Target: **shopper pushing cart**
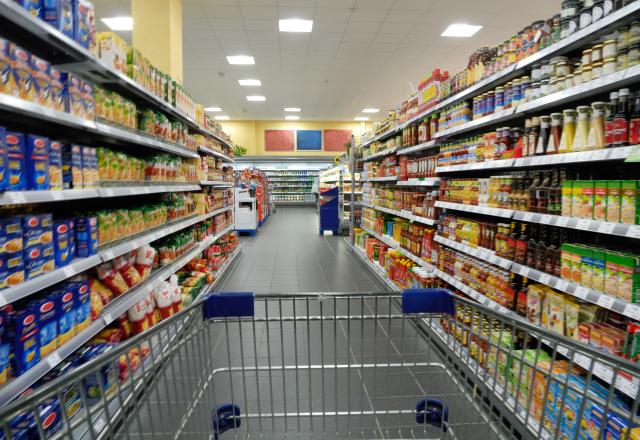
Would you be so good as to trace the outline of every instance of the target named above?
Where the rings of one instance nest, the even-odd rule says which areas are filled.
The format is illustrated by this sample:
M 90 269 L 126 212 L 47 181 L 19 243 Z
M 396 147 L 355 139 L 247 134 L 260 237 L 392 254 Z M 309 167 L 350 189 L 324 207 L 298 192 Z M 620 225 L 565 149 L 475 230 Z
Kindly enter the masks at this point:
M 327 439 L 420 438 L 494 439 L 499 438 L 635 439 L 638 407 L 637 390 L 625 399 L 613 386 L 606 388 L 596 376 L 609 367 L 611 383 L 640 376 L 638 367 L 544 331 L 438 289 L 408 290 L 400 294 L 345 293 L 253 295 L 249 293 L 214 294 L 29 395 L 5 407 L 0 415 L 4 438 L 130 439 L 319 438 Z M 578 372 L 580 361 L 587 356 L 598 361 Z M 138 364 L 130 356 L 132 349 L 147 356 Z M 610 435 L 619 426 L 619 437 Z

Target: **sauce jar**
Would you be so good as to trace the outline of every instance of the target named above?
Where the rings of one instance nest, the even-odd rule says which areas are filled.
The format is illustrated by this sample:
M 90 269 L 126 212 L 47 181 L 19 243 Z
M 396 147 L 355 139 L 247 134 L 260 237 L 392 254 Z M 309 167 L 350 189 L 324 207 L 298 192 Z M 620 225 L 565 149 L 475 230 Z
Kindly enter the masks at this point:
M 616 72 L 617 65 L 616 62 L 616 58 L 612 57 L 610 58 L 606 58 L 603 63 L 603 67 L 602 72 L 603 75 L 608 75 Z
M 603 44 L 602 55 L 605 60 L 608 58 L 616 57 L 617 55 L 617 40 L 611 39 L 607 39 Z
M 618 29 L 617 46 L 618 51 L 622 50 L 623 49 L 627 49 L 629 44 L 629 26 Z
M 640 22 L 639 20 L 635 20 L 630 24 L 629 28 L 628 43 L 629 45 L 640 44 Z
M 629 47 L 628 56 L 628 67 L 631 67 L 640 64 L 640 44 L 634 44 Z
M 583 51 L 581 59 L 581 64 L 582 66 L 586 66 L 590 65 L 591 61 L 591 55 L 592 51 L 591 49 L 587 49 Z
M 571 69 L 568 63 L 563 61 L 559 62 L 556 66 L 555 72 L 557 76 L 560 76 L 565 77 L 565 76 L 570 74 L 571 73 Z
M 521 94 L 522 100 L 525 100 L 525 98 L 531 86 L 531 81 L 529 76 L 523 76 L 520 80 L 520 84 Z
M 534 64 L 532 67 L 531 76 L 531 80 L 535 82 L 540 80 L 541 78 L 542 72 L 541 65 L 539 64 Z
M 549 94 L 550 92 L 550 87 L 549 80 L 547 79 L 540 81 L 540 94 L 541 96 L 545 96 Z
M 496 111 L 500 111 L 504 109 L 504 87 L 499 86 L 495 90 L 495 109 Z
M 603 74 L 603 63 L 601 62 L 597 62 L 592 64 L 592 79 L 600 78 Z
M 628 66 L 628 51 L 625 47 L 625 49 L 619 49 L 618 51 L 618 55 L 616 61 L 616 66 L 617 64 L 616 70 L 620 71 L 621 70 L 626 69 Z
M 603 3 L 603 16 L 606 16 L 613 12 L 614 6 L 614 0 L 604 0 Z
M 564 87 L 565 89 L 570 88 L 574 86 L 574 75 L 572 74 L 570 74 L 565 76 Z
M 580 12 L 579 19 L 579 28 L 582 29 L 588 26 L 592 23 L 592 7 L 590 6 L 584 6 Z
M 562 26 L 561 31 L 561 39 L 566 38 L 576 32 L 578 28 L 578 20 L 577 16 L 566 18 L 567 19 L 562 19 L 561 26 Z
M 535 82 L 531 84 L 531 93 L 530 91 L 531 100 L 541 97 L 541 95 L 540 82 Z
M 573 80 L 574 86 L 575 86 L 579 85 L 583 83 L 582 69 L 580 68 L 574 72 Z
M 590 81 L 592 78 L 592 67 L 590 66 L 584 66 L 582 69 L 582 81 L 585 82 Z
M 562 19 L 570 18 L 578 14 L 579 10 L 581 6 L 581 1 L 575 0 L 564 0 L 561 5 L 561 11 L 560 15 Z
M 595 2 L 592 8 L 592 23 L 594 23 L 598 21 L 604 17 L 604 1 L 600 0 Z
M 522 97 L 521 88 L 521 82 L 518 78 L 513 81 L 512 88 L 512 92 L 511 105 L 515 107 L 521 104 Z
M 597 44 L 592 47 L 591 58 L 591 63 L 600 62 L 601 62 L 603 58 L 603 54 L 602 52 L 603 48 L 603 44 Z

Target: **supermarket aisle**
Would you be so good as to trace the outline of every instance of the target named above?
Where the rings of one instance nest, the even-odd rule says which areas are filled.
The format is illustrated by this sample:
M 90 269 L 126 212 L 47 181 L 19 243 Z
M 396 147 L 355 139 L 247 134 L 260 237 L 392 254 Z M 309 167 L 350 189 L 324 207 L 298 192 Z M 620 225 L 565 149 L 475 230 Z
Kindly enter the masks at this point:
M 381 291 L 381 286 L 363 267 L 351 253 L 343 237 L 319 236 L 317 211 L 311 207 L 279 207 L 277 213 L 269 218 L 254 237 L 242 237 L 245 247 L 240 261 L 221 289 L 226 291 L 245 290 L 259 292 L 284 292 L 305 291 L 309 292 L 328 291 Z

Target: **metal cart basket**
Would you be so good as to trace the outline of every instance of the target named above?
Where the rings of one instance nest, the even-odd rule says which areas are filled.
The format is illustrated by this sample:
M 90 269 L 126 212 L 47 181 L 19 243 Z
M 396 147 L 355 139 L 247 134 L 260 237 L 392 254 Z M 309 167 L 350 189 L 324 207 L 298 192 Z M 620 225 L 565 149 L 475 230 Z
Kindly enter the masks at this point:
M 632 381 L 640 375 L 636 365 L 587 349 L 566 339 L 535 331 L 523 323 L 437 289 L 407 290 L 401 294 L 271 294 L 255 297 L 251 294 L 214 294 L 92 361 L 5 407 L 0 415 L 4 438 L 128 439 L 309 438 L 399 439 L 454 438 L 460 439 L 535 438 L 599 439 L 610 432 L 612 420 L 630 427 L 637 425 L 638 397 L 622 399 L 614 388 L 603 386 L 596 377 L 596 364 L 610 368 L 612 384 L 622 375 Z M 569 374 L 578 365 L 577 354 L 600 360 L 581 372 L 582 383 Z M 523 334 L 528 350 L 517 350 L 512 340 Z M 19 437 L 18 424 L 31 424 L 30 437 Z M 621 429 L 621 439 L 634 439 L 632 429 Z M 550 362 L 541 352 L 543 346 L 552 356 Z M 558 360 L 561 346 L 568 359 Z M 574 417 L 566 416 L 569 403 Z

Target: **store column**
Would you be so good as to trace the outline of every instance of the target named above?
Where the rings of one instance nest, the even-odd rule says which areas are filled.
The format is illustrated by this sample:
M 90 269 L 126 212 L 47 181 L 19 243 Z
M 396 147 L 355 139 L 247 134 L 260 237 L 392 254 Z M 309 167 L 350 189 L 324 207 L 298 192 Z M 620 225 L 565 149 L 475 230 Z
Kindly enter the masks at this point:
M 153 65 L 181 82 L 183 78 L 182 27 L 182 0 L 132 0 L 131 7 L 134 26 L 132 37 L 133 45 L 143 53 Z

